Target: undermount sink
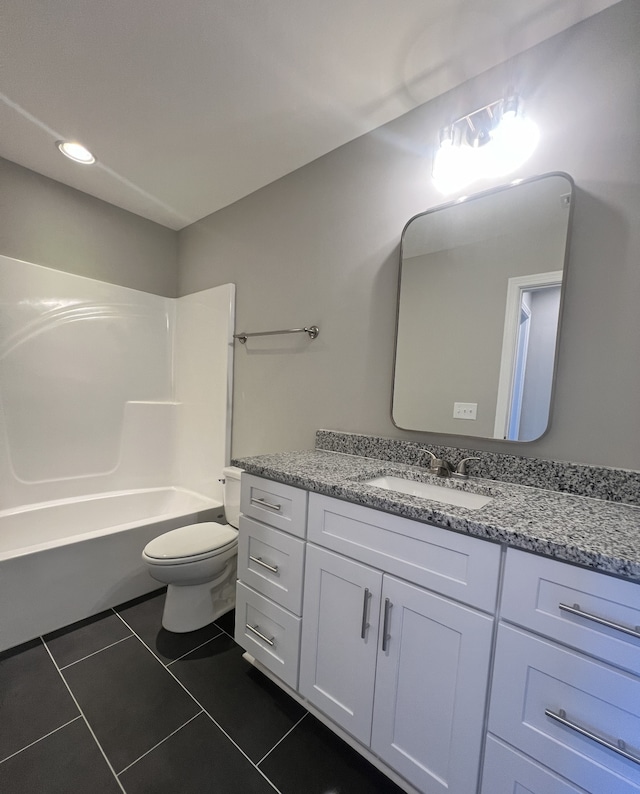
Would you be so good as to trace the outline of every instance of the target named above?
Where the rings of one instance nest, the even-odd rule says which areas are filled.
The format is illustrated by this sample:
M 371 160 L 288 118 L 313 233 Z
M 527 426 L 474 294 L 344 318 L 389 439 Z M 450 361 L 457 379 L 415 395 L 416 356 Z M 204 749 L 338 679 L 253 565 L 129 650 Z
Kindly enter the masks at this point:
M 436 501 L 469 509 L 478 509 L 487 505 L 492 501 L 492 497 L 479 494 L 464 490 L 442 486 L 431 483 L 410 480 L 394 476 L 383 476 L 364 481 L 364 484 Z

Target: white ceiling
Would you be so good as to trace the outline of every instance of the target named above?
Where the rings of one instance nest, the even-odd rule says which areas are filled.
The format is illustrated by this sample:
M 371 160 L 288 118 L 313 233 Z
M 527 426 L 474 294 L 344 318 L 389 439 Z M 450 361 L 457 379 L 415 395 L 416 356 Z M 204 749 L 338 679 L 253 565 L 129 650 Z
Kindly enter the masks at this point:
M 54 0 L 0 0 L 0 156 L 176 230 L 235 201 L 362 134 L 389 121 L 492 66 L 611 5 L 618 0 Z M 94 167 L 81 166 L 63 158 L 53 145 L 57 139 L 77 139 L 91 149 L 99 160 Z

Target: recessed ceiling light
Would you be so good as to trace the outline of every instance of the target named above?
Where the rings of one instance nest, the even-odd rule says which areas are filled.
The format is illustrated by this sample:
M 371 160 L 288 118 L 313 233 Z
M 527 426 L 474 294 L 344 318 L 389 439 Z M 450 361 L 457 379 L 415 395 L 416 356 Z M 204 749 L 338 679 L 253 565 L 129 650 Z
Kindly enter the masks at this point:
M 56 144 L 61 153 L 73 161 L 83 164 L 92 164 L 96 162 L 96 158 L 92 153 L 79 143 L 71 141 L 57 141 Z

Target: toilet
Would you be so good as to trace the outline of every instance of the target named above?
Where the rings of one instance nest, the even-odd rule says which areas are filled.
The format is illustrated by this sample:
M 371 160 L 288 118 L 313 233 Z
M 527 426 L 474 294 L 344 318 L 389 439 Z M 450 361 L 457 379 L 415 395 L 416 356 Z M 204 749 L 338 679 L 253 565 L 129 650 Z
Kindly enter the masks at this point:
M 235 607 L 235 594 L 237 561 L 238 525 L 240 506 L 240 476 L 243 469 L 228 467 L 223 470 L 224 481 L 223 492 L 227 524 L 208 522 L 184 526 L 163 534 L 148 543 L 141 554 L 151 576 L 158 581 L 168 585 L 161 625 L 168 631 L 179 633 L 194 631 L 207 625 Z

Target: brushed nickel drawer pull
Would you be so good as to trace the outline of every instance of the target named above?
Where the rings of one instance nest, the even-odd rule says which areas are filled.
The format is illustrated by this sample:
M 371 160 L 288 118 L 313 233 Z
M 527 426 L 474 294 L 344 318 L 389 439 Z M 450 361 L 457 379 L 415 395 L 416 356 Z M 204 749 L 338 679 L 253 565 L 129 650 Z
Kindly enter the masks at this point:
M 265 642 L 272 647 L 275 646 L 275 638 L 270 638 L 266 636 L 259 631 L 259 626 L 254 627 L 247 623 L 246 628 Z
M 580 609 L 579 603 L 571 606 L 559 602 L 559 609 L 616 630 L 631 636 L 640 639 L 640 625 L 632 628 L 619 624 Z
M 281 505 L 277 504 L 271 503 L 264 499 L 265 498 L 252 497 L 250 501 L 254 504 L 256 504 L 261 507 L 265 507 L 277 511 L 281 511 Z
M 627 750 L 625 741 L 621 739 L 617 739 L 617 745 L 599 736 L 571 721 L 567 719 L 566 712 L 561 708 L 557 714 L 546 708 L 545 715 L 585 737 L 618 754 L 640 765 L 640 756 L 633 754 Z
M 249 560 L 254 562 L 272 572 L 277 574 L 279 569 L 278 566 L 273 566 L 263 561 L 262 558 L 250 555 Z
M 383 631 L 382 642 L 382 646 L 381 651 L 386 652 L 388 645 L 388 640 L 390 639 L 389 630 L 390 612 L 393 606 L 389 598 L 385 598 L 384 608 Z
M 371 594 L 369 589 L 365 587 L 364 593 L 361 628 L 361 632 L 360 635 L 361 639 L 365 639 L 366 631 L 369 626 L 367 619 L 368 605 L 369 599 Z

